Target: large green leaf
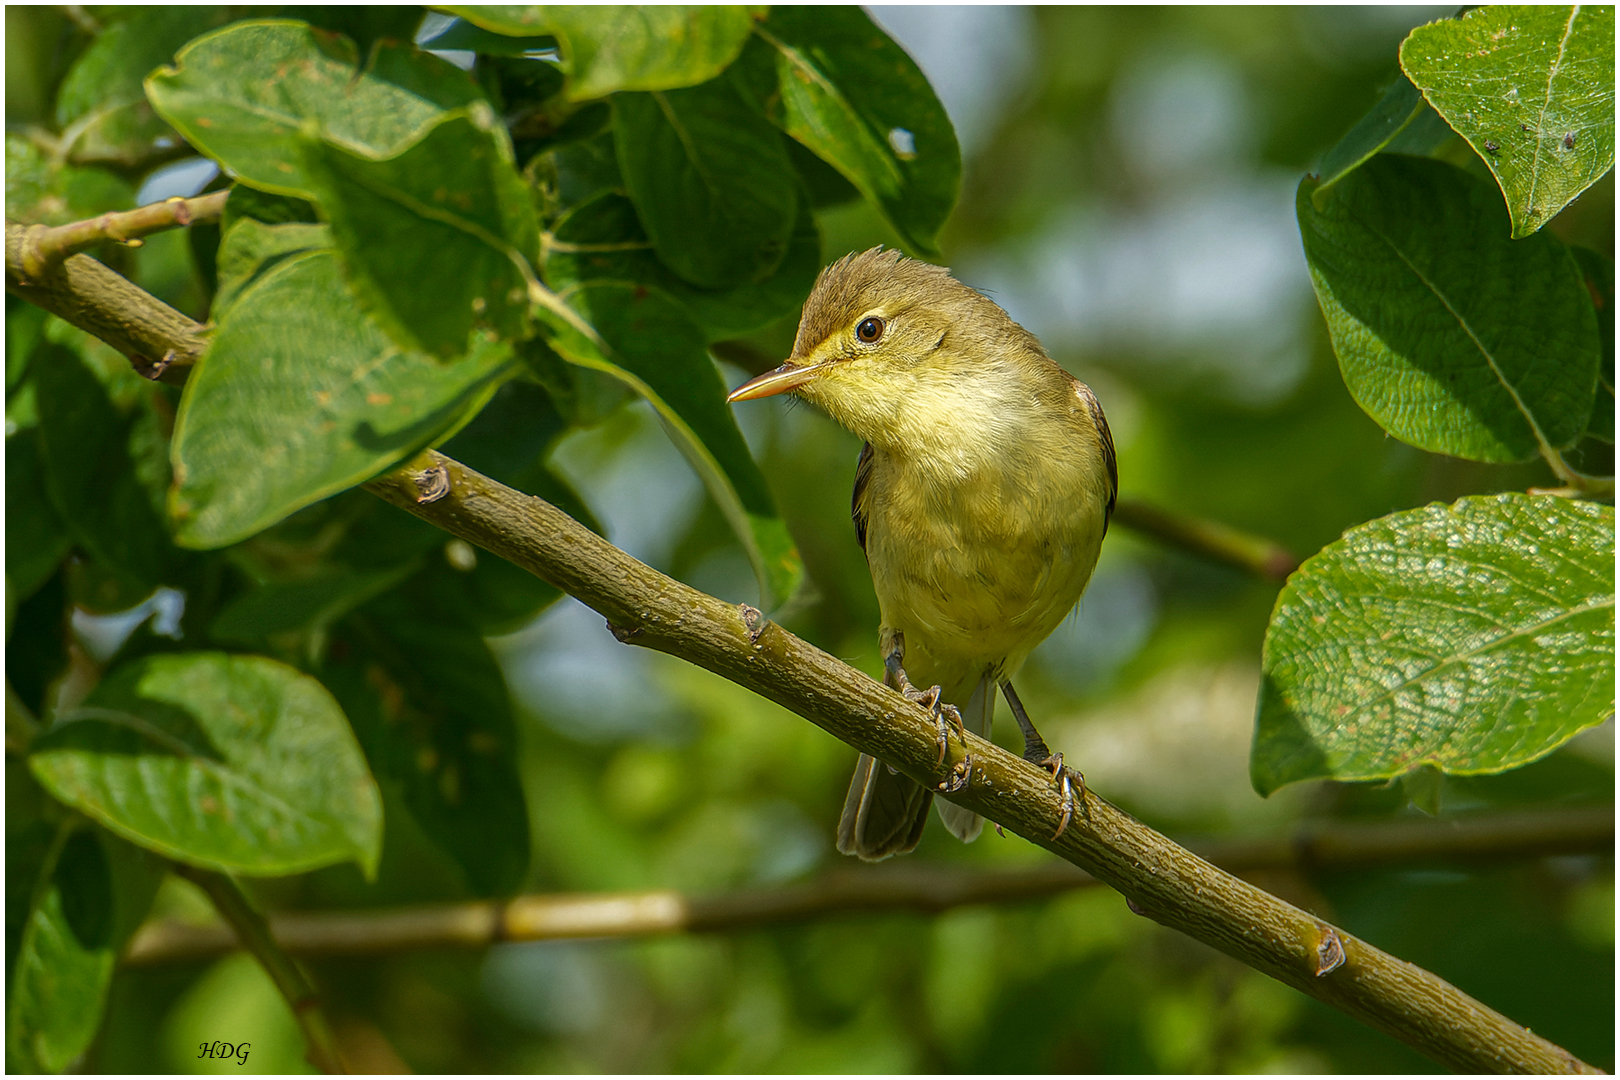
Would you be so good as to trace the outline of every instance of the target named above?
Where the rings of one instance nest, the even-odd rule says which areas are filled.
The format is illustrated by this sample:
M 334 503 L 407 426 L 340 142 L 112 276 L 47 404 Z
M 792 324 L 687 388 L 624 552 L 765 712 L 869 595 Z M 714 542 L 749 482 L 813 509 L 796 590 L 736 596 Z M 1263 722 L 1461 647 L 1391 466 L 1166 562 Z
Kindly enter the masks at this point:
M 616 96 L 614 133 L 622 175 L 659 259 L 682 279 L 701 288 L 724 289 L 766 279 L 783 260 L 797 215 L 798 185 L 779 132 L 746 102 L 728 79 L 685 90 Z
M 584 101 L 626 90 L 652 91 L 692 86 L 715 77 L 737 57 L 753 24 L 748 7 L 733 5 L 682 6 L 678 5 L 451 5 L 441 7 L 488 31 L 512 36 L 551 35 L 556 38 L 568 80 L 566 94 L 573 101 Z
M 776 124 L 843 174 L 882 213 L 911 249 L 924 257 L 937 258 L 937 236 L 956 201 L 961 173 L 960 152 L 951 122 L 926 79 L 909 56 L 857 7 L 775 7 L 746 49 L 736 69 L 748 93 Z
M 760 283 L 746 282 L 731 289 L 711 290 L 693 287 L 669 271 L 653 252 L 630 201 L 619 194 L 605 192 L 567 214 L 557 223 L 546 246 L 545 277 L 553 289 L 564 289 L 586 281 L 618 281 L 656 286 L 684 305 L 703 328 L 709 342 L 736 337 L 758 329 L 793 313 L 804 301 L 820 268 L 820 236 L 808 207 L 801 205 L 785 257 L 773 275 Z
M 486 104 L 478 103 L 464 112 L 449 114 L 400 155 L 379 161 L 325 142 L 309 143 L 303 170 L 328 221 L 356 295 L 375 318 L 404 347 L 451 358 L 467 351 L 469 334 L 480 328 L 507 339 L 528 336 L 530 262 L 538 260 L 539 226 L 528 190 L 514 167 L 510 141 Z
M 63 825 L 33 881 L 32 901 L 20 941 L 7 997 L 7 1071 L 63 1072 L 88 1048 L 99 1028 L 108 987 L 124 944 L 146 915 L 162 877 L 162 864 L 145 852 L 103 832 Z
M 470 418 L 512 368 L 508 344 L 481 340 L 462 361 L 446 365 L 420 353 L 405 352 L 357 311 L 332 252 L 308 251 L 284 257 L 244 289 L 223 316 L 205 360 L 188 381 L 177 418 L 172 448 L 176 483 L 169 504 L 180 544 L 197 547 L 219 547 L 250 536 L 299 508 L 361 482 L 447 434 Z M 308 229 L 299 225 L 266 226 L 244 219 L 225 240 L 227 250 L 245 230 Z
M 381 843 L 381 798 L 345 717 L 329 693 L 315 679 L 268 658 L 215 653 L 153 655 L 114 670 L 78 709 L 34 742 L 29 759 L 34 774 L 52 795 L 135 843 L 166 856 L 206 868 L 268 876 L 290 874 L 353 859 L 369 878 L 374 873 Z
M 1614 165 L 1615 128 L 1614 12 L 1611 6 L 1506 6 L 1479 7 L 1458 18 L 1417 27 L 1400 46 L 1401 67 L 1445 120 L 1474 147 L 1495 175 L 1511 215 L 1511 236 L 1529 237 Z
M 549 306 L 541 310 L 552 349 L 572 363 L 609 374 L 630 386 L 650 402 L 673 441 L 696 471 L 745 548 L 760 585 L 763 605 L 774 610 L 796 589 L 803 571 L 799 555 L 729 409 L 724 405 L 725 389 L 708 354 L 702 331 L 678 303 L 652 287 L 616 283 L 587 283 L 566 296 L 568 307 Z
M 1518 461 L 1570 446 L 1584 430 L 1591 411 L 1599 357 L 1599 337 L 1591 303 L 1569 251 L 1550 234 L 1517 241 L 1509 239 L 1502 203 L 1489 185 L 1446 163 L 1382 154 L 1342 180 L 1319 211 L 1312 202 L 1313 182 L 1309 177 L 1299 187 L 1296 208 L 1310 271 L 1347 387 L 1363 409 L 1392 434 L 1423 449 L 1481 461 Z
M 363 66 L 350 40 L 291 20 L 239 21 L 194 41 L 178 54 L 175 66 L 155 72 L 146 82 L 147 95 L 158 112 L 193 145 L 248 184 L 274 193 L 310 198 L 313 192 L 304 171 L 301 132 L 306 122 L 321 139 L 360 155 L 390 157 L 418 140 L 443 114 L 482 99 L 478 88 L 464 71 L 408 45 L 381 41 Z
M 99 160 L 134 163 L 151 152 L 157 139 L 174 136 L 168 125 L 155 114 L 144 93 L 143 80 L 193 38 L 227 20 L 228 14 L 223 8 L 200 5 L 163 5 L 144 7 L 129 19 L 113 23 L 100 33 L 69 70 L 57 95 L 56 121 L 66 137 L 64 149 L 80 161 Z
M 400 780 L 413 817 L 463 868 L 473 889 L 481 895 L 511 894 L 522 886 L 529 866 L 529 818 L 519 772 L 515 723 L 502 670 L 477 628 L 467 596 L 439 567 L 429 567 L 404 586 L 372 601 L 338 631 L 333 661 L 323 669 L 323 678 L 340 695 L 377 773 Z
M 1548 496 L 1503 494 L 1403 511 L 1354 528 L 1300 566 L 1279 595 L 1265 642 L 1251 774 L 1256 790 L 1266 795 L 1284 784 L 1314 778 L 1385 780 L 1425 765 L 1460 774 L 1495 773 L 1528 764 L 1614 713 L 1614 508 Z

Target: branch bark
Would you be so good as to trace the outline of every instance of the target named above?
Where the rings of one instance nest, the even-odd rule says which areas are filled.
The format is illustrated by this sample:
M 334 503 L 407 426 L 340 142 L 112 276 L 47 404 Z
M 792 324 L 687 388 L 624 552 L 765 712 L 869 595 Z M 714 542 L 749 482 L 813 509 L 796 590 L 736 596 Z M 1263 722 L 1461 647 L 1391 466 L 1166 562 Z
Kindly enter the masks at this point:
M 1462 1071 L 1591 1072 L 1591 1067 L 1417 966 L 1402 962 L 1200 859 L 1092 794 L 1060 837 L 1054 837 L 1063 810 L 1048 773 L 983 740 L 969 735 L 971 758 L 939 762 L 933 722 L 903 697 L 772 624 L 747 605 L 733 607 L 657 572 L 618 550 L 543 500 L 509 489 L 439 454 L 427 452 L 365 486 L 376 495 L 547 580 L 602 613 L 619 640 L 678 655 L 779 703 L 862 751 L 874 755 L 922 783 L 939 786 L 959 767 L 972 782 L 952 799 L 1052 851 L 1123 893 L 1136 911 L 1188 934 Z M 23 227 L 7 222 L 7 287 L 135 356 L 202 349 L 201 328 L 82 254 L 69 258 L 44 279 L 30 279 L 20 266 Z
M 1028 900 L 1100 884 L 1094 877 L 1067 863 L 1014 871 L 966 873 L 915 861 L 876 867 L 840 868 L 807 883 L 705 896 L 689 896 L 665 890 L 597 895 L 529 895 L 507 902 L 491 901 L 369 911 L 280 913 L 268 916 L 271 930 L 282 950 L 293 955 L 378 955 L 425 948 L 482 948 L 500 942 L 586 937 L 632 938 L 682 932 L 733 932 L 739 929 L 833 916 L 900 910 L 934 914 L 962 905 Z M 1198 855 L 1234 873 L 1268 870 L 1321 871 L 1613 850 L 1614 816 L 1608 808 L 1584 809 L 1496 813 L 1461 819 L 1334 823 L 1300 830 L 1292 836 L 1253 840 L 1222 840 L 1189 845 Z M 236 938 L 227 926 L 153 919 L 134 935 L 122 961 L 142 967 L 212 958 L 236 947 Z
M 947 797 L 1061 856 L 1122 893 L 1132 907 L 1374 1027 L 1460 1072 L 1591 1072 L 1591 1066 L 1443 981 L 1215 867 L 1091 793 L 1060 836 L 1062 805 L 1046 771 L 970 733 L 968 759 L 939 760 L 934 724 L 919 706 L 770 622 L 751 606 L 726 604 L 639 563 L 544 501 L 506 487 L 436 452 L 429 451 L 364 486 L 375 494 L 454 535 L 519 565 L 602 613 L 617 640 L 682 657 L 785 706 L 847 743 L 942 793 L 958 768 L 969 773 L 969 786 Z

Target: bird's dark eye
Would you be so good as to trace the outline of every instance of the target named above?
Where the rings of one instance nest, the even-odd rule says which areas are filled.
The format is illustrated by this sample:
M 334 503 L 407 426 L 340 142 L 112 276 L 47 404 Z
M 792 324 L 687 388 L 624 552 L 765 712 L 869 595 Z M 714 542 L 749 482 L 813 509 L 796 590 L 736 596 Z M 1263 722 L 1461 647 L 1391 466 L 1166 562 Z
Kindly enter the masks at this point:
M 868 317 L 860 322 L 856 329 L 856 335 L 861 342 L 871 344 L 880 340 L 885 330 L 885 322 L 879 317 Z

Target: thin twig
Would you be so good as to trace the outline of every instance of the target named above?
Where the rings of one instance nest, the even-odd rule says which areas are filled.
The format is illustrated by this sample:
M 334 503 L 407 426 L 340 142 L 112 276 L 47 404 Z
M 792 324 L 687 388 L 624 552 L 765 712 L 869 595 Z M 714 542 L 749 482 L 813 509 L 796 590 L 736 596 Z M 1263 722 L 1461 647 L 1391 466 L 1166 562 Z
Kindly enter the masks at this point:
M 56 264 L 70 256 L 106 242 L 132 242 L 143 236 L 220 218 L 230 190 L 223 190 L 191 198 L 173 198 L 125 212 L 108 212 L 93 218 L 54 227 L 35 225 L 28 227 L 22 240 L 19 255 L 22 272 L 30 281 L 45 278 Z
M 308 1060 L 327 1074 L 347 1073 L 335 1036 L 312 986 L 298 965 L 279 946 L 264 916 L 255 908 L 238 883 L 226 874 L 174 863 L 175 872 L 197 884 L 206 893 L 241 945 L 257 959 L 290 1007 L 305 1037 Z
M 1166 543 L 1246 571 L 1269 580 L 1284 581 L 1300 564 L 1298 557 L 1273 541 L 1214 521 L 1174 512 L 1134 499 L 1123 498 L 1118 501 L 1112 518 L 1113 522 Z
M 694 897 L 668 891 L 589 895 L 531 895 L 512 900 L 433 905 L 391 910 L 281 913 L 268 916 L 272 933 L 284 952 L 295 955 L 381 955 L 416 949 L 486 947 L 497 942 L 586 937 L 630 938 L 681 932 L 728 933 L 747 928 L 831 916 L 900 910 L 933 914 L 966 904 L 1002 903 L 1037 898 L 1098 884 L 1095 878 L 1067 863 L 1013 871 L 965 872 L 916 862 L 880 867 L 840 868 L 811 881 L 787 886 Z M 1355 824 L 1333 823 L 1300 830 L 1290 837 L 1193 843 L 1188 849 L 1233 873 L 1267 870 L 1318 871 L 1552 855 L 1612 850 L 1615 832 L 1612 807 L 1570 810 L 1512 811 L 1448 820 L 1426 819 Z M 152 965 L 210 958 L 237 947 L 229 927 L 154 919 L 140 928 L 124 954 L 127 965 Z

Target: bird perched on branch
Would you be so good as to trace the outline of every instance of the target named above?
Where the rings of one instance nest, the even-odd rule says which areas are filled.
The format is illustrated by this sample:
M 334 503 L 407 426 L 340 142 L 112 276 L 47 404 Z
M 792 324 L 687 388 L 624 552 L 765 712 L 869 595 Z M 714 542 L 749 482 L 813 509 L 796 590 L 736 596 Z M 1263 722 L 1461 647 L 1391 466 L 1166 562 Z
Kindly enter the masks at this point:
M 998 686 L 1024 734 L 1024 758 L 1050 768 L 1065 795 L 1065 828 L 1082 778 L 1046 747 L 1010 684 L 1034 647 L 1053 631 L 1078 600 L 1094 570 L 1117 492 L 1116 456 L 1106 418 L 1093 392 L 1050 359 L 1037 339 L 988 298 L 953 279 L 948 270 L 876 248 L 841 259 L 823 271 L 805 304 L 792 354 L 784 364 L 735 389 L 731 402 L 790 392 L 817 406 L 864 441 L 856 471 L 852 513 L 879 599 L 885 682 L 931 712 L 940 728 L 942 757 L 953 725 L 989 737 Z M 839 825 L 838 850 L 872 862 L 913 849 L 920 838 L 934 793 L 882 763 L 861 755 Z M 948 829 L 965 842 L 977 838 L 983 819 L 970 811 L 942 801 L 939 812 Z

